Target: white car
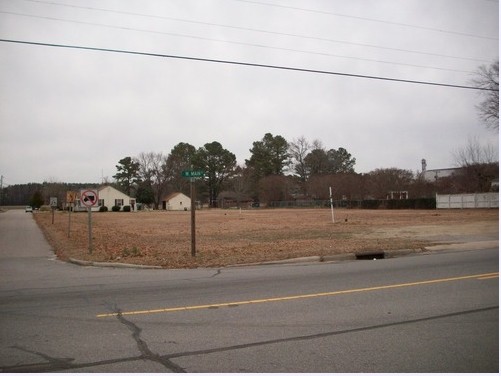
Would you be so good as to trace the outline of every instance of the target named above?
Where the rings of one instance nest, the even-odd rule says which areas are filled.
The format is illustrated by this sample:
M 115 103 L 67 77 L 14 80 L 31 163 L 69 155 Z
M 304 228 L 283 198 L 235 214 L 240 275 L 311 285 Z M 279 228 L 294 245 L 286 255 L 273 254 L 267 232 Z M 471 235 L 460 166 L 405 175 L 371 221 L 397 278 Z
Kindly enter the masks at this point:
M 31 206 L 26 206 L 25 208 L 25 212 L 33 212 L 33 210 Z

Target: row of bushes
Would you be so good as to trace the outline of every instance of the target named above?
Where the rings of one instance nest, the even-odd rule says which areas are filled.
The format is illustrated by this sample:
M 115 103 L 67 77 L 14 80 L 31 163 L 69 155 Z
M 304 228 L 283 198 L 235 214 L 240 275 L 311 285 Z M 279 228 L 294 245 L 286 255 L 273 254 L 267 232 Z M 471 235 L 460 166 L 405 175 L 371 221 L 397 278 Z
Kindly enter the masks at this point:
M 370 209 L 436 209 L 436 198 L 416 198 L 418 199 L 388 200 L 337 200 L 333 201 L 333 206 L 337 208 L 347 208 Z M 267 207 L 283 208 L 288 207 L 293 208 L 304 207 L 308 207 L 312 208 L 317 207 L 330 207 L 330 200 L 303 200 L 299 201 L 272 201 Z
M 349 207 L 367 209 L 436 209 L 436 198 L 419 198 L 417 199 L 407 199 L 397 200 L 393 199 L 385 200 L 363 200 L 352 203 L 355 204 Z
M 130 212 L 131 210 L 131 206 L 127 205 L 122 207 L 121 207 L 119 206 L 112 206 L 112 211 L 115 212 L 119 212 L 121 208 L 123 212 Z M 108 212 L 108 207 L 106 206 L 102 206 L 99 208 L 99 212 Z

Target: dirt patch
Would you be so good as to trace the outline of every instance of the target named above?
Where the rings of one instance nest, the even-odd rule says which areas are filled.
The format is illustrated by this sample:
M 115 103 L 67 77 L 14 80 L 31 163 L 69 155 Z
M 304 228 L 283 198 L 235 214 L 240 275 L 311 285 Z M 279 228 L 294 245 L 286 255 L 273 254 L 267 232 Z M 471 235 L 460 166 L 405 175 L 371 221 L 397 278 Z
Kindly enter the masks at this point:
M 53 225 L 51 213 L 35 213 L 34 217 L 60 259 L 76 258 L 81 260 L 151 265 L 159 265 L 166 268 L 180 268 L 209 267 L 277 260 L 309 256 L 322 256 L 371 250 L 418 249 L 443 242 L 463 242 L 468 237 L 483 240 L 498 240 L 498 210 L 335 210 L 335 223 L 332 223 L 330 209 L 261 209 L 256 210 L 204 210 L 196 212 L 196 257 L 191 257 L 191 243 L 190 212 L 169 212 L 163 211 L 128 213 L 92 213 L 93 231 L 93 253 L 88 253 L 88 213 L 72 213 L 71 218 L 71 232 L 68 238 L 68 213 L 56 212 Z

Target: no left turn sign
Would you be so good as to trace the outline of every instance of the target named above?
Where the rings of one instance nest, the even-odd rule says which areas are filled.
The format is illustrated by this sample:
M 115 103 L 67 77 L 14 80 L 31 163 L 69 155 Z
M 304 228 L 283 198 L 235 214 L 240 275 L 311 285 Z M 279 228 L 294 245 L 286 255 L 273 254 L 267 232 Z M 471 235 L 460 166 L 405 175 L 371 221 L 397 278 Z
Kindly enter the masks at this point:
M 90 189 L 86 190 L 82 190 L 81 193 L 80 198 L 81 202 L 84 206 L 89 207 L 96 206 L 98 202 L 98 194 L 97 190 L 93 190 Z

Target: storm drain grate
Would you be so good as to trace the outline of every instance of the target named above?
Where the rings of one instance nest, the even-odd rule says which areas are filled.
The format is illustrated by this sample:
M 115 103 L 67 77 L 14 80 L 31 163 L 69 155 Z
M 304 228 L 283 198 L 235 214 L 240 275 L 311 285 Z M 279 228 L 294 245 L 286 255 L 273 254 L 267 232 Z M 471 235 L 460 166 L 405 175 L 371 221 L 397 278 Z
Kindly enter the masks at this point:
M 384 251 L 366 251 L 362 252 L 359 252 L 355 254 L 357 260 L 369 260 L 384 259 L 385 255 Z

